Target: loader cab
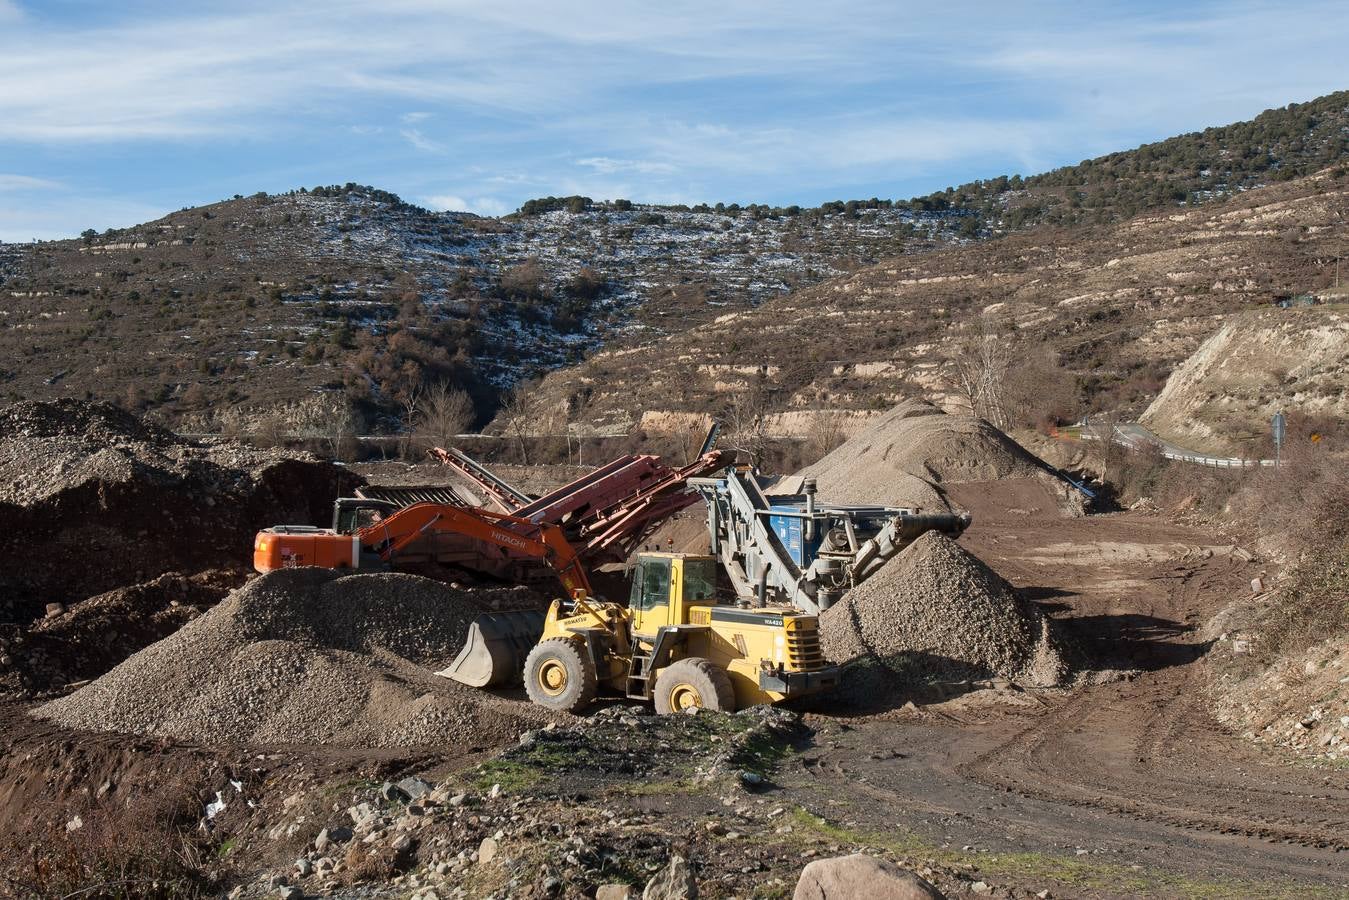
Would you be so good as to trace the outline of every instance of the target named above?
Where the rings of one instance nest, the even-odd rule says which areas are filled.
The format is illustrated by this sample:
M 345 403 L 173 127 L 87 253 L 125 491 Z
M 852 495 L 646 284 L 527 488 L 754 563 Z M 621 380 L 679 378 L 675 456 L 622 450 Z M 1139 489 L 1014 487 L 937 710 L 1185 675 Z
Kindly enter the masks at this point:
M 633 631 L 642 634 L 653 634 L 662 626 L 688 623 L 690 606 L 716 604 L 716 561 L 714 557 L 667 553 L 641 553 L 637 557 L 629 600 Z
M 398 504 L 383 500 L 360 498 L 340 498 L 334 503 L 333 531 L 342 534 L 353 534 L 390 516 L 401 508 Z

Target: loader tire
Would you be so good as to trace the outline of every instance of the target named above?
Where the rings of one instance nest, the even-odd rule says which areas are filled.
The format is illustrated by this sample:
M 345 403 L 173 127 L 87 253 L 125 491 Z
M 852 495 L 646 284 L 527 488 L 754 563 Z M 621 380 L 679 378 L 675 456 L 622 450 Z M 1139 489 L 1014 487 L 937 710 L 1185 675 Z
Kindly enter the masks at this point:
M 660 714 L 682 712 L 691 707 L 730 712 L 735 710 L 735 696 L 729 674 L 706 658 L 691 657 L 676 661 L 661 672 L 657 679 L 654 694 L 655 709 Z
M 548 708 L 573 713 L 580 712 L 593 702 L 597 693 L 597 675 L 593 663 L 577 642 L 564 638 L 550 638 L 539 643 L 528 655 L 524 670 L 524 683 L 530 700 Z

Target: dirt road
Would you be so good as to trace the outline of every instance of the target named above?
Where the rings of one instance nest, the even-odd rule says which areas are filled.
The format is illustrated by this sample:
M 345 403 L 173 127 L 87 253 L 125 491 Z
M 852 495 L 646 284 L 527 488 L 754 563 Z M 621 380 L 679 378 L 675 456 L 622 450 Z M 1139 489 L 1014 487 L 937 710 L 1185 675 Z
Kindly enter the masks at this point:
M 1249 582 L 1248 564 L 1214 533 L 1135 513 L 1058 520 L 1033 486 L 1006 484 L 957 487 L 958 499 L 975 510 L 976 523 L 964 540 L 975 553 L 1041 602 L 1078 637 L 1089 655 L 1132 676 L 1076 689 L 996 696 L 989 690 L 913 711 L 855 720 L 842 729 L 822 718 L 817 752 L 808 753 L 791 787 L 815 794 L 815 805 L 867 835 L 903 835 L 910 852 L 924 845 L 952 860 L 971 857 L 993 879 L 1048 888 L 1056 895 L 1349 896 L 1349 776 L 1283 764 L 1220 729 L 1205 711 L 1201 624 Z

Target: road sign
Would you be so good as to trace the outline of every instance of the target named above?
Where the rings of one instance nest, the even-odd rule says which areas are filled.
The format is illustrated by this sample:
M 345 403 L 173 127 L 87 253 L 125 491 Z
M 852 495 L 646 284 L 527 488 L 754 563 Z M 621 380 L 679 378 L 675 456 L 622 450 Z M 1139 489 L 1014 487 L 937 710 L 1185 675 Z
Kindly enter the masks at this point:
M 1286 421 L 1282 411 L 1275 414 L 1272 420 L 1272 429 L 1276 452 L 1276 468 L 1279 467 L 1281 459 L 1281 447 L 1286 435 Z

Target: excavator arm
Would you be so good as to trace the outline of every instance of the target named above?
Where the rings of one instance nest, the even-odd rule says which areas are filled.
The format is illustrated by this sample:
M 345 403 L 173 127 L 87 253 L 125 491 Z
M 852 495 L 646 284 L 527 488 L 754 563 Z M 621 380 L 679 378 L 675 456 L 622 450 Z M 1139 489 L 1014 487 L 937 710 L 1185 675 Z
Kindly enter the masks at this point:
M 254 566 L 258 572 L 301 566 L 358 569 L 373 557 L 389 565 L 400 553 L 428 534 L 454 534 L 500 548 L 511 556 L 540 559 L 553 569 L 569 593 L 580 589 L 591 595 L 592 591 L 585 568 L 560 526 L 482 509 L 471 509 L 438 502 L 419 502 L 403 508 L 351 534 L 304 526 L 279 526 L 260 531 L 255 539 Z
M 560 527 L 481 509 L 470 509 L 435 503 L 419 503 L 402 509 L 385 519 L 360 530 L 356 536 L 362 545 L 371 548 L 386 563 L 392 562 L 399 552 L 426 534 L 433 532 L 458 534 L 506 549 L 515 554 L 541 558 L 548 562 L 568 591 L 583 590 L 589 596 L 592 587 L 575 550 L 567 540 Z

